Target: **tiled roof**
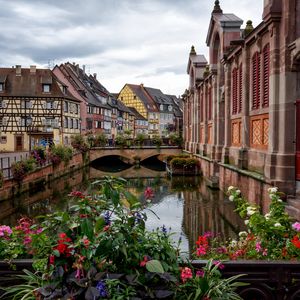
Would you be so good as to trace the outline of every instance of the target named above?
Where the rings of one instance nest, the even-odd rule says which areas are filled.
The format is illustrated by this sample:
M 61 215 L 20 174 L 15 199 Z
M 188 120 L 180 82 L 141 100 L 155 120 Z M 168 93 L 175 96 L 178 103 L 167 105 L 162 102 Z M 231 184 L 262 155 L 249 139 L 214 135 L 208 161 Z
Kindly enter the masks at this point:
M 145 118 L 139 113 L 138 112 L 134 107 L 128 107 L 129 111 L 130 110 L 137 120 L 148 120 Z
M 157 112 L 158 110 L 158 109 L 155 103 L 145 90 L 145 88 L 141 85 L 127 84 L 127 85 L 133 92 L 144 104 L 146 108 L 149 112 Z
M 66 95 L 63 93 L 58 84 L 58 80 L 55 76 L 50 69 L 36 69 L 31 73 L 29 68 L 20 68 L 20 74 L 21 75 L 17 74 L 17 68 L 0 68 L 0 77 L 3 81 L 5 85 L 4 91 L 0 93 L 1 96 L 7 96 L 30 97 L 60 97 L 69 98 L 73 100 L 80 101 L 75 98 L 67 91 Z M 43 84 L 51 84 L 50 92 L 43 92 Z
M 166 95 L 162 93 L 163 92 L 159 89 L 152 88 L 148 87 L 145 87 L 145 89 L 152 98 L 158 105 L 163 104 L 165 104 L 170 105 L 168 104 L 173 104 L 172 100 Z

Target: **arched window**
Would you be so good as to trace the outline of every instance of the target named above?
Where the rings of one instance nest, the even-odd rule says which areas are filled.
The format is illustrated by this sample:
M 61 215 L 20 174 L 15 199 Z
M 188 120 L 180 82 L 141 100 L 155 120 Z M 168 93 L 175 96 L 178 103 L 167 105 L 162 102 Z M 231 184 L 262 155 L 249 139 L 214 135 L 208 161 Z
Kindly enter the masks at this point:
M 269 85 L 270 67 L 270 47 L 268 43 L 264 48 L 263 51 L 263 104 L 262 102 L 263 107 L 268 107 L 269 105 Z
M 260 54 L 257 52 L 253 55 L 252 60 L 252 109 L 254 110 L 259 108 L 260 106 L 260 61 Z

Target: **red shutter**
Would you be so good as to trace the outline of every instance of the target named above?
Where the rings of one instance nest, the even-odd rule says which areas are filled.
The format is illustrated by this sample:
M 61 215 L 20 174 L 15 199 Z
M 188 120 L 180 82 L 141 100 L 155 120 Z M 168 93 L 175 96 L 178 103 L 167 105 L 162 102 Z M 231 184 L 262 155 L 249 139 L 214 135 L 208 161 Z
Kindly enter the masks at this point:
M 260 56 L 257 51 L 253 56 L 252 61 L 252 89 L 253 95 L 252 108 L 254 109 L 258 109 L 260 106 Z
M 237 68 L 234 68 L 232 72 L 232 114 L 236 114 L 237 112 Z
M 208 120 L 211 120 L 212 118 L 212 95 L 211 88 L 209 88 L 208 91 Z
M 268 107 L 269 105 L 269 84 L 270 66 L 270 48 L 268 43 L 264 48 L 263 53 L 263 107 Z
M 243 78 L 242 69 L 242 64 L 240 64 L 239 69 L 239 102 L 238 113 L 241 113 L 242 109 L 242 102 L 243 92 L 242 88 L 243 86 L 242 82 Z
M 200 96 L 200 122 L 203 122 L 203 110 L 204 112 L 203 103 L 203 94 L 201 91 Z

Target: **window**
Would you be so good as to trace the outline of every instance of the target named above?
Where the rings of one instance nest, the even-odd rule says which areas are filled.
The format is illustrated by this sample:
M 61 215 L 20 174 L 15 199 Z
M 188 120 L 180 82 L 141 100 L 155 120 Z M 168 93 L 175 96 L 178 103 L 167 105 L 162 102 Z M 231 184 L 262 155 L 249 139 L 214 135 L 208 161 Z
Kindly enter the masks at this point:
M 243 90 L 243 77 L 242 68 L 242 64 L 240 64 L 239 69 L 239 84 L 238 101 L 238 113 L 241 113 L 242 109 Z
M 260 106 L 260 56 L 258 52 L 257 52 L 253 55 L 252 60 L 252 109 L 254 110 L 259 108 Z
M 54 106 L 54 101 L 47 101 L 46 104 L 46 109 L 54 109 L 54 108 L 55 104 Z
M 27 109 L 32 108 L 32 102 L 29 100 L 22 100 L 21 103 L 21 108 L 23 108 Z
M 55 128 L 59 127 L 58 126 L 58 120 L 54 118 L 45 118 L 44 121 L 44 125 L 49 126 Z
M 2 83 L 0 83 L 0 92 L 3 92 L 4 90 L 4 84 Z
M 43 92 L 48 93 L 50 92 L 50 84 L 43 84 Z
M 1 136 L 1 144 L 6 144 L 7 142 L 7 136 Z
M 23 126 L 28 126 L 32 125 L 32 118 L 30 117 L 21 117 L 20 121 L 20 125 Z
M 68 102 L 66 101 L 64 101 L 64 112 L 68 112 Z
M 270 64 L 270 47 L 268 43 L 264 48 L 263 51 L 263 104 L 262 102 L 263 107 L 268 107 L 269 105 L 269 86 Z
M 136 99 L 136 95 L 135 94 L 133 98 L 134 98 L 135 101 Z
M 68 128 L 68 119 L 66 116 L 64 119 L 64 128 Z
M 208 90 L 208 95 L 207 93 L 208 99 L 208 120 L 211 120 L 212 118 L 212 89 L 211 86 Z

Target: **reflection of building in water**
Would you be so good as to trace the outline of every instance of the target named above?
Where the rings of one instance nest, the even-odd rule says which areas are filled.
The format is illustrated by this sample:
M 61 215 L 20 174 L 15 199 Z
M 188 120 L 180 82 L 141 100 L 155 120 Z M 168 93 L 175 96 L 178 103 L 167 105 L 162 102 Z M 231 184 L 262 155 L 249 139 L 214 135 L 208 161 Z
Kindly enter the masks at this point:
M 225 197 L 218 191 L 212 191 L 202 182 L 196 191 L 183 192 L 184 198 L 184 204 L 183 225 L 184 231 L 189 238 L 190 244 L 190 249 L 195 249 L 195 243 L 199 236 L 208 231 L 219 234 L 223 237 L 234 237 L 242 225 L 242 221 L 238 215 L 234 212 L 234 208 L 231 202 L 222 199 Z

